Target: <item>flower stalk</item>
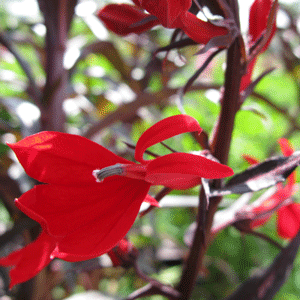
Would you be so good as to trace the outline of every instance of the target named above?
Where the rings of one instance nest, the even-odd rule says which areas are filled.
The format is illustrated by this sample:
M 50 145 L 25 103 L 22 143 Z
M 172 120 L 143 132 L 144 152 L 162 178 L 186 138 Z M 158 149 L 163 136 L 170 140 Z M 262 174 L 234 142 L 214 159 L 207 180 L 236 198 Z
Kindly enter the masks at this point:
M 244 64 L 242 52 L 242 46 L 243 40 L 239 35 L 228 49 L 227 56 L 227 65 L 225 75 L 224 94 L 221 101 L 222 105 L 221 111 L 214 135 L 211 144 L 214 156 L 222 163 L 226 164 L 228 160 L 233 129 L 236 114 L 239 110 L 240 90 L 241 81 L 244 70 Z M 177 288 L 181 295 L 180 300 L 186 300 L 190 299 L 200 269 L 203 263 L 204 256 L 206 252 L 206 244 L 203 240 L 203 229 L 200 221 L 202 217 L 199 210 L 197 218 L 197 225 L 192 245 L 187 259 L 184 266 L 182 276 L 179 284 Z M 210 199 L 209 207 L 206 214 L 205 235 L 209 244 L 210 238 L 210 231 L 212 224 L 214 215 L 222 198 L 221 196 Z M 238 13 L 236 1 L 231 1 L 232 11 Z M 199 200 L 199 206 L 205 195 L 203 189 L 201 189 Z M 215 180 L 214 184 L 216 188 L 221 186 L 221 180 Z

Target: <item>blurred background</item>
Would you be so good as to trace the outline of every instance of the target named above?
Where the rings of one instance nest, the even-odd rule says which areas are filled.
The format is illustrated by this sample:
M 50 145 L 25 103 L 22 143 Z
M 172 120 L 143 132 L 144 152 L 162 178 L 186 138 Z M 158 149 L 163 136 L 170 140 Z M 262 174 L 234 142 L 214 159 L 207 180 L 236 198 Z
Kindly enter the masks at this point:
M 163 118 L 180 113 L 178 106 L 178 92 L 205 60 L 205 55 L 193 55 L 199 50 L 197 45 L 170 52 L 167 57 L 165 52 L 153 55 L 156 50 L 169 44 L 173 31 L 159 27 L 140 35 L 131 35 L 121 38 L 107 31 L 95 14 L 108 2 L 88 0 L 64 0 L 64 10 L 56 11 L 59 0 L 46 1 L 24 0 L 0 0 L 0 233 L 0 255 L 4 256 L 29 242 L 37 236 L 39 227 L 16 209 L 13 200 L 32 187 L 35 182 L 26 175 L 7 145 L 42 130 L 56 130 L 85 136 L 106 147 L 115 153 L 133 161 L 133 149 L 123 142 L 134 145 L 144 130 Z M 300 1 L 282 1 L 277 21 L 278 30 L 268 50 L 259 57 L 253 76 L 255 78 L 271 67 L 276 69 L 262 79 L 237 115 L 229 163 L 236 173 L 248 168 L 242 154 L 250 154 L 261 161 L 280 152 L 277 140 L 286 136 L 297 150 L 300 146 Z M 128 235 L 129 240 L 139 251 L 138 263 L 143 272 L 167 284 L 174 285 L 180 280 L 182 264 L 188 249 L 186 231 L 196 218 L 199 187 L 185 191 L 173 191 L 162 201 L 162 208 L 153 210 L 142 218 L 138 218 Z M 90 290 L 98 290 L 98 294 L 86 294 L 87 299 L 107 299 L 104 295 L 117 299 L 125 297 L 135 290 L 145 285 L 145 281 L 138 276 L 133 268 L 113 267 L 109 257 L 105 255 L 97 259 L 76 263 L 54 260 L 42 274 L 7 293 L 8 269 L 0 268 L 0 299 L 61 299 Z M 221 299 L 230 293 L 251 275 L 258 274 L 272 262 L 278 251 L 275 247 L 253 236 L 243 236 L 237 229 L 229 227 L 219 233 L 209 250 L 193 295 L 191 299 Z M 186 113 L 196 118 L 206 133 L 210 136 L 220 110 L 219 100 L 224 78 L 224 66 L 225 56 L 223 52 L 213 60 L 184 97 L 183 105 Z M 300 299 L 300 255 L 289 279 L 274 299 Z M 168 140 L 166 144 L 177 151 L 188 152 L 201 149 L 190 135 L 181 135 Z M 253 1 L 240 1 L 242 29 L 247 39 L 249 7 Z M 259 229 L 284 245 L 288 243 L 277 236 L 274 216 L 266 225 Z M 167 154 L 168 150 L 163 145 L 155 145 L 149 150 L 161 154 Z M 232 196 L 223 199 L 220 209 L 227 207 L 236 198 Z M 162 187 L 151 187 L 151 195 L 161 192 Z M 150 299 L 164 299 L 158 295 Z

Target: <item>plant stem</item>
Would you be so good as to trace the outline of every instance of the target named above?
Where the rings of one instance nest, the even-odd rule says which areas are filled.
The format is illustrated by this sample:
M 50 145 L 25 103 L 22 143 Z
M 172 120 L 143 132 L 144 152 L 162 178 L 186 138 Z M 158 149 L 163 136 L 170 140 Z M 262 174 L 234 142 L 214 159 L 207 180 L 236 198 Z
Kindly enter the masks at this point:
M 67 96 L 68 76 L 63 64 L 68 32 L 74 12 L 74 8 L 78 0 L 67 0 L 55 1 L 38 0 L 40 8 L 43 13 L 47 30 L 46 39 L 46 51 L 47 55 L 46 68 L 46 81 L 42 103 L 46 111 L 42 121 L 43 130 L 47 130 L 64 131 L 65 115 L 63 108 L 63 102 Z
M 216 134 L 212 142 L 214 155 L 221 163 L 225 164 L 227 163 L 234 124 L 235 116 L 239 108 L 240 90 L 240 84 L 242 76 L 243 66 L 241 61 L 240 48 L 240 38 L 237 38 L 232 45 L 228 50 L 227 59 L 227 67 L 225 75 L 225 85 L 224 96 L 222 100 L 222 106 Z
M 227 54 L 227 66 L 225 74 L 225 86 L 223 98 L 221 102 L 222 106 L 220 115 L 212 142 L 213 155 L 223 164 L 227 164 L 234 123 L 236 114 L 239 108 L 240 92 L 240 85 L 244 69 L 242 58 L 242 45 L 243 41 L 240 35 L 238 36 L 229 48 Z M 181 294 L 180 300 L 188 300 L 191 295 L 200 269 L 202 265 L 204 256 L 206 251 L 206 247 L 203 241 L 203 236 L 200 211 L 199 210 L 197 220 L 197 227 L 195 233 L 193 242 L 187 259 L 183 269 L 182 277 L 177 289 Z M 210 237 L 209 235 L 213 220 L 214 215 L 221 200 L 221 197 L 210 198 L 209 207 L 206 216 L 206 221 L 205 232 L 209 244 Z M 229 2 L 235 14 L 235 19 L 238 19 L 237 12 L 237 2 L 233 0 Z M 205 197 L 203 189 L 201 190 L 200 197 L 200 202 Z M 221 186 L 221 180 L 215 180 L 215 186 Z

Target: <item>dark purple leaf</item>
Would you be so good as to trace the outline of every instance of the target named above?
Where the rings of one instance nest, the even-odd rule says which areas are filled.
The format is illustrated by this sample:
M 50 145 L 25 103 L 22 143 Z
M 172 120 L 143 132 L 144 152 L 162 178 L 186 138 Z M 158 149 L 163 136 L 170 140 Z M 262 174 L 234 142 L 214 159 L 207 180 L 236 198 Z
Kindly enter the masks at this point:
M 157 17 L 153 15 L 150 15 L 146 17 L 138 22 L 134 23 L 129 26 L 130 29 L 142 26 L 150 22 L 156 21 L 157 19 Z
M 216 48 L 229 48 L 232 43 L 236 37 L 238 35 L 234 32 L 233 34 L 230 33 L 224 36 L 217 36 L 212 38 L 201 50 L 196 53 L 197 55 L 206 53 L 208 51 L 211 49 Z
M 291 241 L 289 245 L 280 252 L 275 259 L 268 269 L 265 270 L 262 275 L 251 278 L 245 282 L 230 296 L 225 300 L 271 300 L 285 282 L 287 279 L 293 266 L 294 261 L 300 245 L 300 230 L 295 238 Z
M 198 212 L 199 216 L 198 217 L 198 230 L 201 231 L 202 238 L 201 240 L 204 245 L 206 245 L 205 225 L 206 221 L 206 214 L 208 209 L 209 203 L 209 192 L 210 188 L 209 185 L 209 181 L 206 179 L 203 178 L 201 179 L 202 185 L 201 191 L 199 197 L 200 200 Z
M 242 194 L 257 191 L 273 186 L 279 182 L 283 182 L 295 169 L 299 165 L 300 161 L 300 152 L 295 152 L 292 156 L 286 157 L 274 157 L 267 160 L 259 164 L 252 166 L 245 171 L 232 177 L 222 189 L 212 191 L 211 196 L 215 196 L 231 194 Z
M 202 65 L 193 75 L 188 81 L 185 85 L 180 91 L 179 93 L 180 101 L 183 102 L 183 97 L 188 90 L 195 81 L 207 67 L 214 57 L 222 51 L 225 49 L 219 49 L 211 53 Z
M 162 47 L 156 50 L 154 54 L 155 55 L 161 52 L 169 51 L 173 49 L 179 49 L 187 46 L 196 45 L 197 43 L 189 38 L 185 38 L 178 41 L 171 42 L 168 46 Z

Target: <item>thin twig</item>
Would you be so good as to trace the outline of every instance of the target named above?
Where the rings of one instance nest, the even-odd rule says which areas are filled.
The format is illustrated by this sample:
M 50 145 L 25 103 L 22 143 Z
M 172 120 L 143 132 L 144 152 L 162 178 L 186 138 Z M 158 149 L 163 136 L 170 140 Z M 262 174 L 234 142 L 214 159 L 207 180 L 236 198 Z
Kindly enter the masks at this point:
M 132 300 L 143 297 L 147 296 L 156 295 L 161 295 L 166 297 L 171 300 L 175 300 L 179 299 L 180 295 L 180 293 L 172 287 L 168 285 L 165 285 L 158 281 L 152 278 L 151 278 L 142 272 L 138 265 L 136 261 L 135 260 L 134 267 L 134 268 L 138 276 L 142 279 L 147 282 L 149 282 L 149 284 L 135 291 L 128 296 L 125 300 Z
M 279 243 L 268 236 L 262 233 L 255 231 L 248 231 L 244 233 L 255 236 L 260 238 L 264 240 L 277 247 L 278 249 L 282 250 L 285 248 L 283 247 L 279 244 Z
M 0 33 L 0 43 L 4 45 L 13 55 L 16 59 L 26 75 L 28 79 L 30 88 L 29 93 L 31 92 L 36 105 L 40 108 L 41 108 L 41 100 L 42 94 L 40 90 L 36 84 L 33 74 L 29 65 L 21 56 L 17 50 L 12 44 L 5 34 L 4 33 Z
M 155 158 L 159 157 L 159 155 L 152 152 L 148 150 L 146 150 L 143 152 Z M 136 146 L 133 145 L 129 143 L 125 142 L 123 142 L 127 147 L 133 150 L 135 150 Z
M 153 198 L 155 198 L 158 203 L 161 200 L 172 191 L 172 189 L 167 187 L 165 187 Z M 156 207 L 154 206 L 150 206 L 149 208 L 144 211 L 140 213 L 140 217 L 143 217 L 150 212 Z
M 174 153 L 178 152 L 177 151 L 173 149 L 169 146 L 164 143 L 165 142 L 160 142 L 163 146 L 169 150 Z

